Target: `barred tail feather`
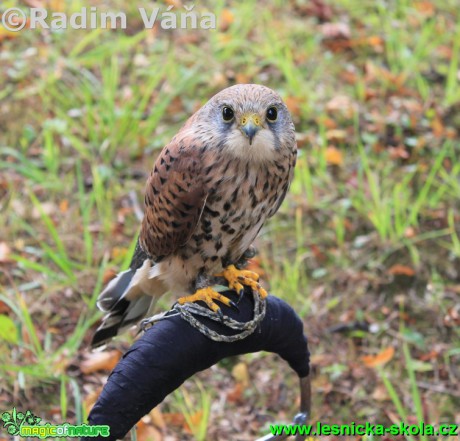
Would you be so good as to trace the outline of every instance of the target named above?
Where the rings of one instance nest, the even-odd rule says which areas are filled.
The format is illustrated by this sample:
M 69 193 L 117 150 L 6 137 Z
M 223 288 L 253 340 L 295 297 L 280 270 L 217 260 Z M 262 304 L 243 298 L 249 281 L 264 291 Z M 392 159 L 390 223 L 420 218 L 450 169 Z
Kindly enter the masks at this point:
M 158 278 L 149 277 L 149 272 L 151 269 L 150 261 L 146 260 L 142 266 L 135 271 L 130 269 L 119 274 L 112 280 L 109 283 L 99 296 L 97 303 L 99 309 L 107 313 L 102 320 L 101 324 L 96 331 L 91 342 L 91 347 L 95 348 L 106 344 L 114 337 L 120 334 L 133 325 L 139 322 L 148 312 L 152 311 L 159 297 L 166 292 L 164 285 Z

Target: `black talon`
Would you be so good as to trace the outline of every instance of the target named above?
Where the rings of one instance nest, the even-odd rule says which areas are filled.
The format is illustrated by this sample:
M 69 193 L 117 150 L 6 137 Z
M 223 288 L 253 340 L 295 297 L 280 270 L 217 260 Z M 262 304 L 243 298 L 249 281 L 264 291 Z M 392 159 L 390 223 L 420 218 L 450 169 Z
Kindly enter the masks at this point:
M 238 293 L 238 298 L 237 302 L 238 304 L 241 300 L 243 296 L 244 292 L 244 288 L 242 288 Z
M 222 322 L 224 318 L 224 317 L 222 312 L 220 308 L 216 311 L 216 312 L 219 317 Z
M 230 301 L 230 306 L 236 310 L 236 311 L 240 312 L 240 310 L 236 303 L 232 301 Z

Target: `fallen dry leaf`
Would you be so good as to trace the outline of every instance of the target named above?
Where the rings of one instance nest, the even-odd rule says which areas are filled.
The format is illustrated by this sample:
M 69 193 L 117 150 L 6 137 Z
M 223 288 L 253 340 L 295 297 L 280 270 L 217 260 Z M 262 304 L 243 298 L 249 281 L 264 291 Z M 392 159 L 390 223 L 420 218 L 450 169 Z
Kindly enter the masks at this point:
M 60 201 L 59 206 L 59 210 L 62 212 L 60 213 L 65 213 L 67 212 L 69 207 L 69 203 L 68 199 L 64 199 Z
M 355 113 L 357 109 L 357 105 L 353 101 L 351 98 L 345 95 L 338 95 L 333 98 L 327 102 L 326 106 L 326 110 L 331 113 L 340 112 L 347 117 L 351 118 Z
M 409 152 L 406 149 L 403 145 L 399 145 L 399 146 L 389 148 L 390 157 L 393 159 L 408 159 L 410 156 Z
M 251 83 L 251 76 L 245 73 L 238 72 L 240 73 L 236 73 L 235 77 L 236 81 L 236 83 L 246 84 L 247 83 Z
M 183 5 L 181 0 L 165 0 L 166 4 L 171 5 L 177 8 L 181 8 Z
M 194 427 L 200 426 L 201 425 L 201 421 L 203 418 L 203 414 L 204 416 L 203 410 L 199 410 L 193 414 L 190 415 L 190 424 Z M 183 428 L 185 432 L 190 434 L 193 433 L 193 432 L 187 420 L 184 419 Z
M 415 274 L 415 270 L 408 266 L 399 264 L 395 264 L 387 270 L 387 273 L 393 275 L 404 275 L 410 277 L 414 276 Z
M 119 360 L 121 356 L 121 352 L 117 350 L 112 350 L 105 352 L 94 352 L 87 355 L 80 365 L 80 369 L 83 374 L 88 374 L 99 371 L 103 370 L 110 371 L 115 367 Z
M 434 349 L 429 352 L 421 355 L 420 354 L 419 360 L 424 361 L 428 361 L 433 360 L 439 357 L 440 356 L 440 352 L 438 350 Z
M 102 386 L 101 386 L 87 394 L 84 400 L 83 405 L 84 409 L 85 409 L 87 414 L 88 414 L 96 402 L 102 390 Z
M 437 137 L 441 137 L 444 133 L 445 129 L 441 119 L 439 116 L 436 116 L 431 122 L 431 127 L 433 131 L 433 134 Z
M 404 236 L 407 238 L 411 238 L 415 237 L 416 233 L 415 229 L 412 227 L 407 227 L 404 233 Z
M 339 166 L 343 164 L 343 155 L 341 151 L 336 148 L 332 146 L 328 146 L 326 150 L 325 155 L 327 163 L 331 165 L 335 165 Z
M 220 17 L 220 30 L 225 32 L 235 20 L 233 12 L 230 9 L 226 8 L 222 10 Z
M 20 34 L 20 32 L 11 31 L 1 26 L 0 27 L 0 43 L 4 40 L 8 39 L 12 39 L 18 37 Z
M 249 374 L 247 364 L 243 362 L 240 362 L 235 365 L 232 370 L 232 374 L 235 380 L 240 383 L 246 388 L 249 384 Z
M 420 1 L 418 2 L 414 2 L 413 6 L 414 6 L 416 10 L 426 16 L 432 16 L 435 12 L 435 8 L 433 4 L 429 1 Z
M 0 263 L 11 263 L 14 261 L 8 257 L 11 255 L 11 250 L 7 243 L 5 242 L 0 242 Z
M 338 126 L 337 122 L 333 119 L 323 115 L 322 115 L 315 120 L 317 120 L 317 124 L 320 125 L 324 126 L 327 129 L 336 129 Z
M 458 304 L 451 307 L 447 310 L 447 314 L 444 317 L 443 321 L 445 326 L 450 327 L 459 327 L 460 325 L 460 304 Z
M 388 394 L 387 388 L 382 384 L 379 384 L 374 390 L 372 394 L 372 398 L 377 401 L 384 401 L 389 399 L 390 398 Z
M 35 8 L 46 8 L 46 2 L 45 2 L 41 0 L 24 0 L 24 3 L 30 7 Z
M 295 116 L 299 116 L 301 111 L 301 105 L 302 101 L 299 97 L 289 96 L 285 98 L 286 107 L 287 106 L 291 114 Z
M 119 247 L 115 246 L 112 250 L 111 255 L 112 259 L 116 260 L 117 259 L 125 256 L 128 250 L 127 248 L 123 247 Z
M 166 422 L 160 409 L 159 406 L 157 406 L 151 410 L 149 414 L 150 417 L 154 426 L 161 430 L 166 430 L 167 426 Z
M 349 39 L 351 35 L 350 29 L 348 24 L 339 22 L 337 23 L 326 23 L 320 26 L 320 31 L 325 38 L 332 39 L 336 39 L 340 38 L 345 39 Z
M 11 310 L 7 304 L 2 301 L 0 301 L 0 314 L 8 314 Z
M 137 423 L 136 428 L 136 433 L 138 441 L 163 441 L 163 436 L 160 431 L 151 425 L 146 423 L 142 420 Z
M 326 130 L 326 139 L 331 142 L 342 142 L 346 139 L 347 133 L 345 130 L 337 129 Z
M 109 268 L 110 269 L 106 269 L 103 275 L 103 285 L 105 285 L 117 275 L 117 271 L 114 270 Z
M 325 22 L 330 21 L 333 15 L 333 10 L 325 1 L 321 0 L 311 0 L 307 2 L 294 2 L 295 10 L 299 16 L 312 16 L 317 18 L 321 22 Z
M 242 403 L 242 400 L 244 388 L 241 383 L 236 383 L 233 389 L 228 392 L 227 395 L 227 401 L 234 403 Z
M 365 366 L 370 367 L 375 367 L 384 365 L 392 359 L 394 355 L 394 348 L 390 346 L 379 353 L 380 354 L 374 355 L 362 356 L 361 358 Z
M 165 421 L 168 425 L 171 425 L 177 427 L 181 427 L 183 426 L 185 422 L 185 418 L 183 414 L 181 413 L 163 413 L 163 417 Z
M 367 44 L 374 47 L 375 48 L 383 48 L 384 44 L 384 42 L 383 38 L 377 35 L 373 35 L 366 38 L 366 44 Z

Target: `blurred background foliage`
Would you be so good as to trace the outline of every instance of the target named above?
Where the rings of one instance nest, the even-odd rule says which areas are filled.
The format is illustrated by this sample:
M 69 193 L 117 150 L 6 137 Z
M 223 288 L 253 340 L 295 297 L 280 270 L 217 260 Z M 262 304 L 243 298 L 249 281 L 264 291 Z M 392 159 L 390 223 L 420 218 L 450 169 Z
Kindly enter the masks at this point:
M 231 84 L 253 82 L 270 86 L 283 96 L 295 120 L 299 151 L 295 180 L 279 214 L 268 223 L 256 243 L 261 253 L 250 263 L 273 293 L 289 301 L 303 318 L 313 353 L 314 422 L 343 423 L 369 421 L 388 425 L 395 422 L 460 423 L 460 210 L 460 65 L 460 14 L 457 0 L 294 0 L 195 2 L 194 12 L 216 14 L 216 29 L 163 29 L 158 21 L 152 29 L 145 29 L 138 8 L 168 8 L 181 15 L 190 4 L 175 0 L 160 3 L 115 1 L 3 0 L 0 13 L 13 6 L 28 11 L 36 6 L 69 14 L 94 5 L 101 11 L 123 11 L 127 17 L 127 29 L 50 30 L 25 28 L 15 33 L 0 26 L 0 409 L 27 408 L 47 422 L 83 422 L 120 355 L 134 339 L 126 334 L 103 353 L 91 354 L 87 345 L 100 316 L 94 302 L 104 283 L 129 264 L 142 210 L 143 185 L 156 156 L 188 117 L 215 93 Z M 249 440 L 268 432 L 268 423 L 289 421 L 297 408 L 296 381 L 284 362 L 271 354 L 255 354 L 225 361 L 190 380 L 138 425 L 139 440 Z M 162 308 L 170 308 L 173 298 L 163 298 Z

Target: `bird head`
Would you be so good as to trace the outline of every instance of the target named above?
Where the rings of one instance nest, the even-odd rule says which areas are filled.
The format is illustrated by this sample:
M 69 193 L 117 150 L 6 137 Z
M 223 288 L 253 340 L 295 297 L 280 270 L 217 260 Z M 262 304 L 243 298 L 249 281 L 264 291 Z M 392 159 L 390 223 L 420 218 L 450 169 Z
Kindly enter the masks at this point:
M 239 158 L 261 162 L 273 159 L 285 149 L 295 150 L 296 146 L 294 126 L 288 109 L 278 94 L 265 86 L 253 84 L 240 84 L 225 89 L 216 95 L 199 111 L 193 121 L 194 129 L 200 133 L 203 140 L 223 152 Z

